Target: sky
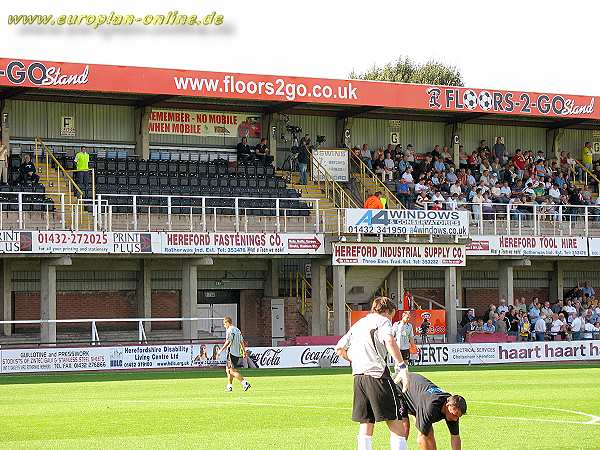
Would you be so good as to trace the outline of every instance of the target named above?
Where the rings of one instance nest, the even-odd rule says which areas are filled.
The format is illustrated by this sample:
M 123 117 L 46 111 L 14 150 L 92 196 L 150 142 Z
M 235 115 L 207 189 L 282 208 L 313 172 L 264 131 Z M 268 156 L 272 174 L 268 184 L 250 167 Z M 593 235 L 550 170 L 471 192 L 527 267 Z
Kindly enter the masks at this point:
M 16 2 L 1 0 L 0 5 L 0 57 L 109 64 L 333 78 L 346 78 L 352 70 L 366 70 L 374 64 L 383 64 L 403 54 L 421 62 L 433 59 L 459 67 L 467 87 L 591 95 L 600 95 L 600 59 L 594 54 L 597 43 L 595 18 L 600 11 L 600 4 L 578 0 L 562 1 L 436 1 L 419 2 L 399 1 L 288 1 L 262 0 L 253 2 L 234 0 L 171 0 L 167 2 L 138 0 L 42 0 L 23 0 Z M 124 14 L 165 14 L 176 9 L 181 14 L 197 14 L 203 16 L 214 11 L 224 16 L 224 24 L 218 27 L 101 27 L 96 30 L 88 27 L 43 27 L 7 26 L 8 16 L 22 14 L 109 14 L 113 11 Z

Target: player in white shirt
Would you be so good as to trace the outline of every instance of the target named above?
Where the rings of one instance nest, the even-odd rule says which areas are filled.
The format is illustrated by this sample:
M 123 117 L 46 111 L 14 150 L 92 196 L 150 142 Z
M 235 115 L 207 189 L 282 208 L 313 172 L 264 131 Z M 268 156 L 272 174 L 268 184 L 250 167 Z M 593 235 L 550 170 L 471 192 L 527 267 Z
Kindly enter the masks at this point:
M 219 354 L 227 350 L 226 374 L 227 374 L 228 383 L 226 387 L 226 392 L 231 392 L 233 389 L 232 383 L 234 378 L 240 381 L 245 392 L 252 386 L 236 369 L 242 367 L 242 359 L 245 355 L 245 351 L 242 333 L 237 327 L 233 326 L 231 317 L 227 316 L 223 320 L 223 324 L 226 330 L 226 334 L 225 341 L 219 351 Z
M 397 308 L 388 297 L 377 297 L 373 301 L 370 313 L 355 323 L 336 345 L 336 353 L 351 362 L 354 385 L 354 394 L 352 420 L 360 423 L 358 441 L 358 450 L 372 450 L 371 442 L 375 423 L 385 421 L 390 431 L 390 450 L 407 450 L 406 437 L 408 433 L 408 423 L 406 406 L 397 387 L 392 379 L 387 363 L 388 352 L 396 362 L 395 369 L 397 376 L 407 381 L 407 368 L 397 344 L 392 334 L 392 319 Z

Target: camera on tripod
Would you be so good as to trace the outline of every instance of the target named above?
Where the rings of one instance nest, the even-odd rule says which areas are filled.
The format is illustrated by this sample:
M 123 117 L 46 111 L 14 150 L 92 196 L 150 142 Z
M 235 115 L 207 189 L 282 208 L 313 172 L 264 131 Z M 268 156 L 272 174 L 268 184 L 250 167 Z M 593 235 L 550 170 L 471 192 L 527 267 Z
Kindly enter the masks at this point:
M 286 125 L 286 131 L 287 131 L 292 134 L 298 134 L 302 132 L 302 128 L 295 125 Z

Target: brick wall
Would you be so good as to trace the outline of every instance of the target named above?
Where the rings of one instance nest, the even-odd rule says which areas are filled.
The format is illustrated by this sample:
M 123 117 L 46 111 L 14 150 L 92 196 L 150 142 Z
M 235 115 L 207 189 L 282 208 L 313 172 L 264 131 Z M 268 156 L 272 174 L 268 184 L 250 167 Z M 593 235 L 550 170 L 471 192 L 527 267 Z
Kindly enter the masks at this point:
M 138 313 L 135 291 L 95 292 L 57 292 L 56 311 L 57 319 L 122 318 L 136 318 Z M 34 293 L 14 293 L 14 314 L 15 320 L 40 320 L 40 292 Z M 98 329 L 136 329 L 137 325 L 133 323 L 106 322 L 98 325 Z M 90 330 L 90 324 L 57 324 L 57 330 Z M 15 326 L 15 329 L 39 329 L 28 325 Z
M 477 315 L 481 315 L 487 311 L 491 302 L 498 306 L 499 300 L 499 290 L 495 288 L 466 288 L 464 291 L 465 307 L 474 308 Z M 532 298 L 537 296 L 543 302 L 549 299 L 549 288 L 514 288 L 514 299 L 525 297 L 528 305 Z
M 240 326 L 245 338 L 250 345 L 259 346 L 271 346 L 272 327 L 271 320 L 270 299 L 264 298 L 262 290 L 242 290 L 240 293 Z
M 151 316 L 154 318 L 166 318 L 181 317 L 181 300 L 180 291 L 176 290 L 169 291 L 153 290 L 152 295 Z M 177 322 L 152 322 L 152 330 L 181 329 L 181 323 Z
M 307 322 L 300 312 L 298 302 L 294 299 L 286 299 L 284 307 L 285 314 L 284 319 L 285 334 L 286 338 L 293 338 L 297 336 L 305 336 L 310 335 L 309 327 Z
M 417 289 L 412 289 L 411 292 L 412 294 L 417 296 L 422 297 L 433 300 L 443 305 L 444 305 L 445 301 L 445 292 L 444 288 L 421 288 Z M 424 300 L 419 299 L 415 299 L 416 303 L 420 305 L 424 309 L 428 309 L 429 303 Z M 433 308 L 431 309 L 437 309 L 439 308 L 432 304 Z

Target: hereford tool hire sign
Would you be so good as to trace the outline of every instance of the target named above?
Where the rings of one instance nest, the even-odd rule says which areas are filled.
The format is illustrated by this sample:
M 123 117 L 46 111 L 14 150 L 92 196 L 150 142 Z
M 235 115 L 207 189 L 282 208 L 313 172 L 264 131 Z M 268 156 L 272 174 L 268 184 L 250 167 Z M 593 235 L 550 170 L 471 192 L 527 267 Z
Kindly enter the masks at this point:
M 462 211 L 389 210 L 355 209 L 346 209 L 345 224 L 345 233 L 387 234 L 425 234 L 466 237 L 469 232 L 469 212 Z
M 384 266 L 466 266 L 465 246 L 456 244 L 405 244 L 391 243 L 387 244 L 381 243 L 333 243 L 333 265 L 361 265 Z
M 588 243 L 586 238 L 582 237 L 555 237 L 533 236 L 473 236 L 471 242 L 467 246 L 467 255 L 472 256 L 579 256 L 588 256 Z

